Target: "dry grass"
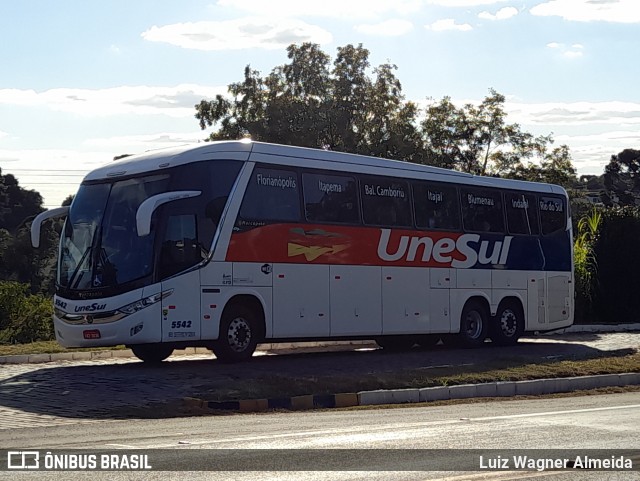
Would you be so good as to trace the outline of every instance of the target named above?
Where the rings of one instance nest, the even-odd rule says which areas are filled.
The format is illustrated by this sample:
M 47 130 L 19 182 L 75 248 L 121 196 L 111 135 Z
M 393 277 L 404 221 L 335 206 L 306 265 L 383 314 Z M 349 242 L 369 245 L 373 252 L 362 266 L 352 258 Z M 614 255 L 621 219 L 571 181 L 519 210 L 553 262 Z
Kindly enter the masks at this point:
M 218 386 L 213 390 L 194 393 L 195 397 L 201 397 L 211 400 L 230 400 L 296 396 L 300 395 L 351 392 L 380 389 L 418 388 L 447 385 L 472 384 L 499 381 L 512 381 L 633 372 L 640 372 L 640 352 L 629 354 L 608 354 L 587 360 L 562 360 L 514 366 L 509 360 L 496 361 L 489 366 L 454 366 L 446 368 L 413 370 L 399 370 L 392 373 L 376 373 L 354 377 L 344 376 L 326 376 L 310 377 L 286 375 L 270 375 L 248 380 L 236 379 L 223 388 Z

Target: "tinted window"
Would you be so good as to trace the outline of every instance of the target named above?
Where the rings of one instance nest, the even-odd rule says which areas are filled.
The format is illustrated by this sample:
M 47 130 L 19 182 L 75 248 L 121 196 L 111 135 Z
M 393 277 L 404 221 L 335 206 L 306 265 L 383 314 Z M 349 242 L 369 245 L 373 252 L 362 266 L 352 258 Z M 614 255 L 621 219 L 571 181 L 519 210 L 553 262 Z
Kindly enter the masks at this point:
M 375 177 L 363 177 L 361 181 L 361 193 L 363 208 L 364 222 L 370 225 L 393 226 L 409 227 L 412 223 L 411 218 L 408 183 L 394 179 Z
M 217 228 L 229 195 L 242 164 L 236 161 L 211 161 L 191 164 L 174 169 L 171 184 L 171 190 L 196 190 L 202 192 L 199 196 L 192 198 L 169 203 L 165 207 L 168 215 L 175 215 L 183 213 L 197 213 L 198 233 L 198 241 L 201 247 L 207 251 L 210 249 L 214 234 Z
M 550 234 L 557 231 L 565 229 L 566 209 L 564 199 L 556 197 L 544 196 L 538 197 L 542 232 L 545 235 Z
M 169 216 L 167 220 L 167 225 L 164 238 L 162 242 L 159 261 L 160 273 L 160 278 L 165 278 L 188 268 L 200 262 L 204 257 L 204 253 L 198 242 L 196 215 L 191 214 L 179 215 Z
M 501 196 L 499 192 L 486 189 L 461 189 L 461 199 L 464 227 L 466 230 L 478 232 L 491 232 L 500 233 L 504 232 L 504 222 L 502 208 Z
M 295 171 L 256 167 L 248 184 L 239 214 L 238 226 L 256 226 L 275 221 L 296 222 L 300 220 L 299 189 L 297 175 Z
M 442 184 L 420 183 L 414 183 L 413 188 L 416 223 L 419 228 L 436 229 L 459 230 L 460 224 L 459 204 L 456 188 Z
M 536 199 L 534 195 L 509 193 L 505 195 L 505 204 L 507 219 L 508 230 L 510 234 L 538 235 L 539 231 L 537 210 L 535 208 Z
M 171 190 L 192 190 L 201 191 L 200 195 L 167 203 L 158 210 L 158 216 L 164 221 L 160 236 L 160 254 L 157 259 L 159 277 L 164 278 L 196 265 L 207 257 L 212 244 L 214 235 L 231 190 L 241 166 L 241 162 L 231 161 L 213 161 L 190 164 L 172 169 Z
M 356 184 L 355 177 L 337 175 L 304 173 L 302 176 L 306 219 L 311 222 L 354 223 L 359 223 L 359 219 Z

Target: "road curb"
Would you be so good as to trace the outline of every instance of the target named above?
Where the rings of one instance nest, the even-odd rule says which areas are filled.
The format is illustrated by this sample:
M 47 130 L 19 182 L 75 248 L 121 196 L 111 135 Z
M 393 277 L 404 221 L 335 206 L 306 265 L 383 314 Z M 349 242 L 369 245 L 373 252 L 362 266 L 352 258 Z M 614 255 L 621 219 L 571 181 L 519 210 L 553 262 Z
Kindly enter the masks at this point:
M 377 390 L 354 393 L 325 394 L 263 399 L 223 401 L 211 401 L 195 398 L 183 398 L 184 405 L 205 412 L 233 411 L 238 412 L 262 412 L 275 409 L 298 410 L 307 410 L 317 408 L 330 408 L 400 404 L 408 404 L 470 398 L 527 396 L 561 393 L 610 387 L 622 387 L 640 384 L 640 373 L 623 373 L 563 378 L 551 378 L 531 380 L 445 386 L 438 386 L 416 389 Z
M 187 407 L 199 410 L 215 412 L 223 411 L 252 412 L 261 412 L 280 409 L 296 411 L 297 410 L 309 410 L 317 408 L 335 408 L 355 406 L 359 405 L 358 393 L 340 393 L 336 394 L 304 395 L 299 396 L 241 400 L 219 401 L 209 401 L 202 399 L 189 397 L 183 398 L 183 404 Z

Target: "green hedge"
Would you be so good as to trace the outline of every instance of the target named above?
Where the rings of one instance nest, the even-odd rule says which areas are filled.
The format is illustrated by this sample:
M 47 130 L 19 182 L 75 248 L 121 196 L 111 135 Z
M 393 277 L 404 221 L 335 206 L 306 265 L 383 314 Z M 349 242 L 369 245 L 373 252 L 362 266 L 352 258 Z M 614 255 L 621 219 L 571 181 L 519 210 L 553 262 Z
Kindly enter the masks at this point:
M 54 339 L 53 323 L 52 319 L 53 309 L 51 299 L 40 294 L 30 294 L 29 285 L 11 281 L 0 281 L 0 343 L 5 344 L 25 343 L 50 340 Z
M 620 209 L 608 209 L 604 212 L 593 247 L 593 253 L 596 263 L 597 274 L 593 289 L 593 321 L 601 323 L 613 323 L 640 322 L 640 211 L 636 208 L 624 208 Z

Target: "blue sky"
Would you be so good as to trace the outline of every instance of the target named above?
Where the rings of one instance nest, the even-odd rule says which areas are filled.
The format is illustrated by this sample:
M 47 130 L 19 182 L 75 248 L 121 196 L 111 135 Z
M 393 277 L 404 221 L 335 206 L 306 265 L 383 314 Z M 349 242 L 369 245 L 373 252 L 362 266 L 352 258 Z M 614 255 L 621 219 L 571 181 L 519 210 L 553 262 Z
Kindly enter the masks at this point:
M 361 43 L 370 50 L 371 64 L 394 63 L 406 97 L 425 106 L 428 98 L 451 97 L 456 104 L 481 100 L 493 88 L 507 97 L 508 122 L 519 122 L 525 130 L 538 134 L 553 133 L 557 145 L 569 144 L 579 174 L 601 173 L 610 156 L 626 148 L 640 148 L 640 35 L 640 0 L 326 0 L 320 1 L 268 0 L 111 0 L 104 2 L 85 0 L 0 0 L 0 169 L 17 176 L 23 186 L 41 191 L 49 208 L 76 190 L 83 174 L 118 155 L 197 141 L 205 137 L 193 115 L 195 102 L 226 92 L 227 84 L 241 79 L 247 63 L 264 74 L 287 61 L 285 49 L 290 43 L 315 42 L 333 57 L 338 46 Z

